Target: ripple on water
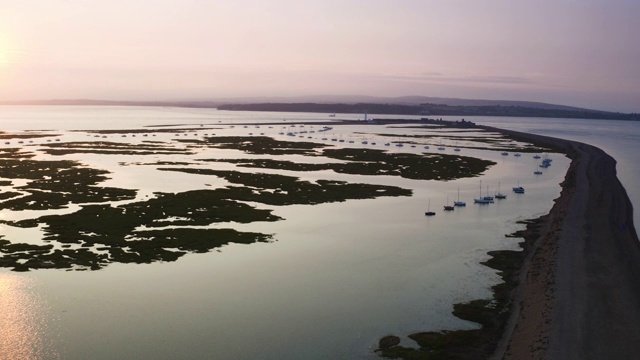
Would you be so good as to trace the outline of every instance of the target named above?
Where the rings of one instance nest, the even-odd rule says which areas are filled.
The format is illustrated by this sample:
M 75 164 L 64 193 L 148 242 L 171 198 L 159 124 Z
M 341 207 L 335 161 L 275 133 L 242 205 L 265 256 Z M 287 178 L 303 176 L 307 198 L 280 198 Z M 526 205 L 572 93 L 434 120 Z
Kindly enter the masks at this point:
M 0 359 L 59 359 L 60 356 L 49 341 L 50 332 L 48 328 L 50 320 L 46 310 L 46 304 L 37 294 L 36 289 L 38 285 L 34 279 L 22 274 L 16 274 L 0 272 Z

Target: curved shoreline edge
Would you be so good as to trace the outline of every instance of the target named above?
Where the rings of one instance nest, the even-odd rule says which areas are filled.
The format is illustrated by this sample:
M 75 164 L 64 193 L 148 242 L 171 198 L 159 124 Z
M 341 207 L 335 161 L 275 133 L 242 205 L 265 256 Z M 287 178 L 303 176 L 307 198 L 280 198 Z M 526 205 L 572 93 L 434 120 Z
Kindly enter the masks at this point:
M 482 128 L 502 133 L 511 137 L 559 150 L 572 160 L 564 180 L 561 193 L 547 216 L 543 217 L 540 233 L 533 250 L 520 271 L 520 283 L 514 293 L 513 308 L 506 329 L 493 357 L 497 359 L 572 359 L 635 358 L 640 351 L 640 244 L 633 222 L 633 208 L 625 190 L 617 177 L 615 160 L 597 147 L 574 141 L 483 126 Z

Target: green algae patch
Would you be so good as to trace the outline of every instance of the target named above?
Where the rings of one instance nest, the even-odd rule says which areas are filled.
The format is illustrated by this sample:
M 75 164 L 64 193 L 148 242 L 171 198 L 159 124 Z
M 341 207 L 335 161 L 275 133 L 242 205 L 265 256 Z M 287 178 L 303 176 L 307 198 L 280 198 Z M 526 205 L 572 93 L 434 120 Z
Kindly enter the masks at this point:
M 136 191 L 124 189 L 98 186 L 100 182 L 107 180 L 107 171 L 94 169 L 82 166 L 78 163 L 73 161 L 47 161 L 0 159 L 0 178 L 29 180 L 26 185 L 13 188 L 14 192 L 8 193 L 15 196 L 5 195 L 8 200 L 0 202 L 0 209 L 19 210 L 46 210 L 63 208 L 72 203 L 84 203 L 127 200 L 135 198 Z M 21 196 L 16 195 L 18 190 Z
M 146 134 L 177 134 L 196 131 L 220 129 L 220 127 L 192 127 L 170 128 L 167 127 L 171 127 L 180 126 L 178 125 L 157 125 L 153 126 L 148 126 L 144 129 L 121 129 L 99 130 L 77 130 L 77 132 L 83 132 L 96 134 L 109 135 L 127 135 L 132 134 L 134 135 L 141 134 L 144 136 Z
M 48 144 L 43 144 L 42 151 L 50 155 L 88 154 L 119 155 L 178 155 L 191 154 L 188 150 L 182 149 L 178 149 L 172 146 L 157 144 L 145 143 L 145 145 L 137 145 L 126 143 L 112 142 L 97 141 L 93 142 L 71 142 Z
M 461 178 L 478 176 L 496 162 L 465 156 L 442 154 L 429 154 L 389 153 L 383 150 L 350 148 L 343 149 L 323 149 L 322 155 L 329 158 L 344 161 L 337 163 L 299 163 L 285 160 L 263 159 L 229 159 L 207 160 L 212 161 L 234 163 L 241 167 L 258 168 L 264 168 L 293 171 L 320 171 L 331 170 L 337 173 L 356 175 L 375 175 L 396 176 L 409 179 L 420 180 L 452 180 Z
M 19 148 L 3 148 L 5 149 L 0 149 L 0 159 L 26 159 L 34 157 L 35 155 L 34 153 L 23 150 L 25 149 Z
M 349 161 L 364 162 L 368 164 L 369 168 L 379 166 L 382 173 L 386 175 L 395 175 L 410 179 L 421 180 L 452 180 L 460 178 L 477 176 L 496 163 L 491 161 L 471 157 L 445 154 L 421 154 L 399 153 L 390 153 L 383 150 L 369 149 L 346 148 L 344 149 L 324 149 L 322 154 L 327 157 L 340 160 Z
M 14 271 L 27 271 L 33 269 L 44 269 L 48 268 L 82 270 L 97 270 L 113 262 L 128 263 L 145 263 L 174 261 L 188 253 L 201 253 L 208 252 L 229 244 L 249 244 L 257 242 L 268 242 L 273 241 L 271 235 L 248 232 L 241 232 L 231 229 L 167 229 L 165 230 L 156 230 L 140 231 L 135 240 L 125 240 L 121 246 L 111 246 L 95 249 L 84 247 L 77 249 L 66 248 L 53 250 L 51 245 L 26 247 L 26 244 L 6 244 L 0 241 L 0 251 L 3 255 L 0 259 L 0 266 L 13 268 Z M 20 247 L 20 251 L 12 246 Z
M 530 153 L 548 152 L 552 149 L 527 142 L 514 136 L 509 136 L 478 128 L 472 130 L 477 136 L 468 136 L 438 134 L 437 131 L 430 130 L 433 134 L 419 134 L 415 135 L 403 134 L 377 134 L 377 136 L 400 139 L 408 139 L 403 141 L 405 144 L 409 143 L 419 145 L 424 145 L 441 146 L 445 141 L 450 145 L 460 143 L 466 143 L 464 146 L 455 145 L 456 147 L 468 149 Z M 441 129 L 448 133 L 457 131 L 446 129 Z M 471 130 L 457 130 L 465 133 Z M 410 140 L 424 140 L 418 142 Z
M 296 177 L 275 174 L 255 173 L 194 168 L 162 168 L 158 170 L 183 172 L 193 174 L 217 176 L 226 180 L 231 183 L 244 185 L 240 187 L 229 187 L 215 190 L 216 192 L 237 200 L 257 202 L 270 205 L 315 204 L 346 201 L 352 199 L 370 199 L 385 196 L 411 196 L 412 191 L 398 187 L 327 180 L 319 180 L 315 182 L 303 181 Z
M 47 137 L 51 137 L 53 135 L 34 132 L 31 132 L 27 131 L 28 132 L 20 133 L 10 133 L 0 132 L 0 139 L 6 140 L 15 139 L 34 139 Z
M 160 194 L 155 198 L 146 201 L 130 203 L 114 207 L 109 205 L 88 205 L 73 213 L 58 215 L 46 215 L 38 218 L 4 223 L 12 226 L 26 228 L 40 226 L 44 234 L 44 242 L 80 246 L 80 249 L 52 249 L 50 245 L 41 246 L 35 245 L 12 244 L 6 241 L 0 243 L 0 252 L 5 254 L 0 260 L 0 265 L 22 271 L 26 269 L 51 268 L 98 269 L 112 262 L 139 263 L 149 263 L 159 261 L 174 261 L 187 253 L 206 252 L 230 243 L 270 242 L 273 235 L 216 228 L 193 228 L 197 226 L 204 227 L 218 223 L 233 222 L 278 221 L 282 218 L 271 214 L 271 210 L 259 209 L 244 203 L 225 198 L 226 194 L 212 190 L 199 190 L 173 194 Z
M 293 154 L 306 155 L 315 155 L 317 149 L 329 146 L 321 143 L 297 141 L 285 141 L 277 140 L 273 138 L 265 136 L 252 136 L 248 137 L 242 136 L 218 136 L 214 137 L 209 137 L 204 140 L 180 140 L 186 142 L 196 145 L 222 149 L 233 149 L 242 151 L 250 154 L 267 155 L 289 155 Z

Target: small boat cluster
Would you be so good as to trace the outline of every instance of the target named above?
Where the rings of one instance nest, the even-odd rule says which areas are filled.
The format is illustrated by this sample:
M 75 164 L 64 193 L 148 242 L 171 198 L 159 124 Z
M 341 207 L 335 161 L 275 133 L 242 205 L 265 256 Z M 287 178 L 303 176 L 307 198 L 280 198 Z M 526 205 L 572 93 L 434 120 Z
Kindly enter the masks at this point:
M 552 159 L 548 158 L 544 158 L 546 159 L 543 159 L 539 166 L 539 168 L 548 168 L 551 164 Z M 544 173 L 540 170 L 540 169 L 536 169 L 534 172 L 535 175 L 540 175 Z
M 497 186 L 496 192 L 493 196 L 489 195 L 487 186 L 487 195 L 483 196 L 482 195 L 482 186 L 480 181 L 480 193 L 478 198 L 474 199 L 474 203 L 481 204 L 487 204 L 494 203 L 494 199 L 506 199 L 506 195 L 500 192 L 500 185 L 498 182 L 498 188 Z
M 496 199 L 502 200 L 507 198 L 506 194 L 500 192 L 500 184 L 499 182 L 496 191 L 494 195 L 490 195 L 487 186 L 487 191 L 486 195 L 482 196 L 482 182 L 480 182 L 480 192 L 479 197 L 474 199 L 474 204 L 489 204 L 494 203 Z M 464 201 L 460 201 L 459 188 L 458 191 L 458 200 L 453 202 L 453 205 L 449 205 L 448 197 L 447 202 L 444 207 L 444 211 L 453 211 L 455 207 L 466 206 L 466 203 Z M 512 188 L 513 192 L 517 194 L 524 194 L 526 189 L 518 184 L 518 185 Z M 545 168 L 550 166 L 552 159 L 544 159 L 540 166 Z M 430 210 L 428 205 L 428 209 L 425 213 L 426 216 L 434 216 L 436 213 Z

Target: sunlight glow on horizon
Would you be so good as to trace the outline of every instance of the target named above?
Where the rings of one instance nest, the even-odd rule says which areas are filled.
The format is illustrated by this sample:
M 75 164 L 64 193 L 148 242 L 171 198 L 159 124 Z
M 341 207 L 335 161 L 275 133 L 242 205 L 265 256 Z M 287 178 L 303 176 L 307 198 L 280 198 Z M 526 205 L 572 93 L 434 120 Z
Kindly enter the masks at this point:
M 6 20 L 0 28 L 0 47 L 0 99 L 93 98 L 120 100 L 162 100 L 194 98 L 318 95 L 424 96 L 539 101 L 607 110 L 640 112 L 640 75 L 636 65 L 640 59 L 640 47 L 634 39 L 640 28 L 633 15 L 640 12 L 640 3 L 627 0 L 614 0 L 605 4 L 596 0 L 549 0 L 513 2 L 494 0 L 479 2 L 468 0 L 424 2 L 415 0 L 388 1 L 328 0 L 320 3 L 296 2 L 291 0 L 220 2 L 158 0 L 153 7 L 142 1 L 118 2 L 98 1 L 52 3 L 44 0 L 32 0 L 4 6 Z M 27 53 L 11 47 L 17 44 L 29 49 Z

